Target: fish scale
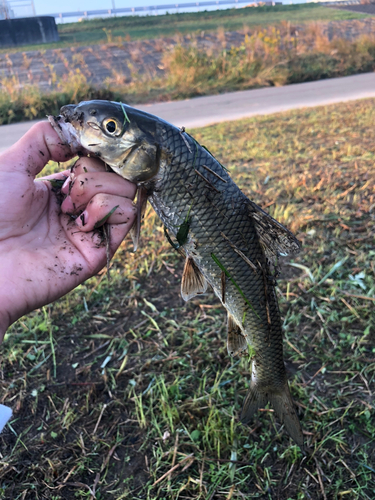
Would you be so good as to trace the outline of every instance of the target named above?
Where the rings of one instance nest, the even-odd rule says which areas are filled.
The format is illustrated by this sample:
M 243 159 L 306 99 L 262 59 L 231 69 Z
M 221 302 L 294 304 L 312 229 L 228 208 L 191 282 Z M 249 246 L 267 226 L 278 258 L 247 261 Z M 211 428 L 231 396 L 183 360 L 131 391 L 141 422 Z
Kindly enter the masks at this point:
M 290 393 L 283 358 L 283 347 L 281 321 L 270 264 L 278 254 L 299 251 L 300 244 L 291 233 L 246 197 L 217 160 L 185 132 L 158 118 L 125 105 L 104 101 L 90 101 L 79 104 L 62 107 L 61 116 L 49 120 L 62 137 L 70 134 L 73 138 L 70 144 L 77 143 L 87 152 L 99 156 L 120 175 L 138 184 L 140 188 L 138 199 L 142 200 L 141 192 L 147 193 L 148 199 L 170 234 L 176 239 L 185 252 L 187 257 L 182 283 L 182 294 L 186 299 L 205 291 L 207 281 L 228 312 L 228 350 L 230 354 L 242 354 L 250 343 L 252 347 L 251 386 L 246 396 L 241 417 L 242 422 L 248 423 L 258 409 L 270 402 L 291 436 L 302 448 L 303 435 Z M 180 228 L 185 228 L 183 241 L 177 240 Z M 108 121 L 110 133 L 105 129 Z

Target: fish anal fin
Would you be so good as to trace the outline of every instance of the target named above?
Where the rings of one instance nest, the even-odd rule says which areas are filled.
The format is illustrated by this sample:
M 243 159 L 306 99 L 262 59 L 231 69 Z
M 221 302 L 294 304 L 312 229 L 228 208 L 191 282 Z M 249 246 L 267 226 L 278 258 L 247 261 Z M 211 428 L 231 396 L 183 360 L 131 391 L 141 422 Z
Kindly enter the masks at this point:
M 238 326 L 233 317 L 230 313 L 228 313 L 227 328 L 227 346 L 228 354 L 233 357 L 237 355 L 241 355 L 244 351 L 247 352 L 247 342 L 246 338 L 243 334 L 241 328 Z
M 185 263 L 181 284 L 181 295 L 184 300 L 187 301 L 197 295 L 205 293 L 207 289 L 207 282 L 205 278 L 194 261 L 191 257 L 187 257 Z
M 144 216 L 147 204 L 148 196 L 147 190 L 140 185 L 137 192 L 137 198 L 135 206 L 136 206 L 137 212 L 133 225 L 130 231 L 130 235 L 132 239 L 134 248 L 134 253 L 137 249 L 139 244 L 141 222 Z
M 263 407 L 270 402 L 276 414 L 285 427 L 287 431 L 294 441 L 302 448 L 304 444 L 302 429 L 296 412 L 287 381 L 285 382 L 284 386 L 276 390 L 269 389 L 264 390 L 257 384 L 256 380 L 252 380 L 250 388 L 246 396 L 243 406 L 240 419 L 242 423 L 247 424 L 253 417 L 258 409 Z

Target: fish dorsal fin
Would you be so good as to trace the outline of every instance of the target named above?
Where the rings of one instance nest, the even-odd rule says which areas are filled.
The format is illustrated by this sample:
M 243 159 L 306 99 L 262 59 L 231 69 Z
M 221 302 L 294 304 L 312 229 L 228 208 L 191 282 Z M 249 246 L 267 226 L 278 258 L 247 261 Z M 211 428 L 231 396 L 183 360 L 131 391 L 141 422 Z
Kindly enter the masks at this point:
M 205 293 L 207 289 L 207 282 L 205 278 L 191 257 L 187 257 L 182 277 L 181 288 L 181 295 L 184 300 L 187 301 L 196 295 Z
M 148 196 L 146 189 L 140 186 L 137 192 L 137 198 L 136 202 L 137 214 L 130 232 L 134 247 L 134 253 L 137 249 L 139 244 L 141 222 L 145 213 L 146 208 L 147 204 Z
M 285 227 L 273 218 L 260 207 L 251 201 L 249 199 L 248 204 L 248 209 L 250 215 L 254 221 L 256 230 L 259 238 L 265 249 L 266 256 L 272 261 L 275 261 L 278 256 L 283 256 L 298 253 L 301 248 L 301 244 L 297 238 Z
M 247 340 L 243 335 L 241 329 L 234 320 L 233 316 L 228 312 L 227 331 L 227 346 L 228 354 L 231 356 L 241 355 L 245 351 L 247 351 Z

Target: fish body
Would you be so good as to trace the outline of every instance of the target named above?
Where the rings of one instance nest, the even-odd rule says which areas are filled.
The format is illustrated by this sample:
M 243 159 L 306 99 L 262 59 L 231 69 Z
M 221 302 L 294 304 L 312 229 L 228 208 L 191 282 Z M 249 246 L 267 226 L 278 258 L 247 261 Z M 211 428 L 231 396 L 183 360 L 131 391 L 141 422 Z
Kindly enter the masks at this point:
M 186 259 L 181 288 L 182 297 L 186 300 L 205 292 L 208 282 L 228 312 L 228 351 L 231 356 L 245 354 L 251 344 L 253 353 L 250 388 L 244 403 L 241 420 L 247 424 L 258 409 L 270 402 L 293 439 L 302 447 L 303 435 L 290 393 L 283 358 L 283 339 L 280 316 L 271 269 L 271 261 L 281 253 L 293 253 L 299 250 L 300 244 L 291 233 L 246 197 L 234 182 L 221 164 L 186 132 L 156 117 L 122 104 L 102 101 L 92 101 L 62 108 L 61 117 L 50 119 L 56 131 L 60 124 L 60 135 L 86 152 L 99 156 L 116 172 L 141 187 L 144 199 L 149 201 L 165 226 L 170 243 L 184 251 Z M 109 133 L 106 127 L 112 119 Z

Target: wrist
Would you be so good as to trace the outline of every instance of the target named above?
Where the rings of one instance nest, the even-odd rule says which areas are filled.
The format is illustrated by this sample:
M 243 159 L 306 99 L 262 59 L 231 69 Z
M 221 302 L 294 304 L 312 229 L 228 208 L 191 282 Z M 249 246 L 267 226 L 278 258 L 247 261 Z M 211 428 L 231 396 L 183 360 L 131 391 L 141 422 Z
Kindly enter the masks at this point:
M 7 330 L 12 324 L 16 320 L 12 313 L 11 309 L 10 304 L 7 297 L 0 293 L 0 305 L 1 303 L 0 312 L 0 345 L 2 342 L 5 334 Z
M 4 336 L 7 330 L 11 323 L 10 322 L 6 317 L 0 315 L 0 344 L 2 343 Z

